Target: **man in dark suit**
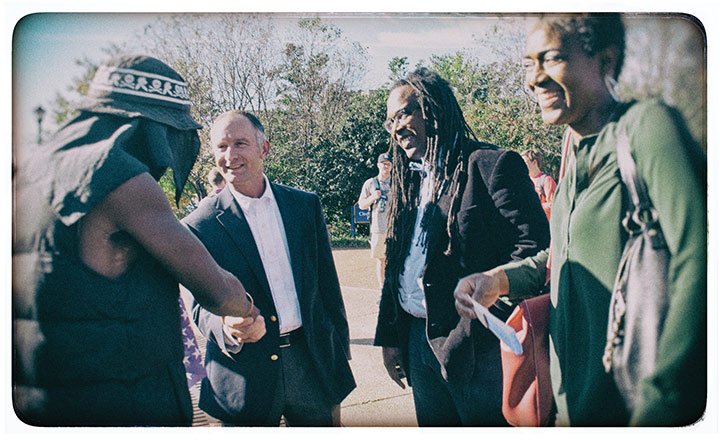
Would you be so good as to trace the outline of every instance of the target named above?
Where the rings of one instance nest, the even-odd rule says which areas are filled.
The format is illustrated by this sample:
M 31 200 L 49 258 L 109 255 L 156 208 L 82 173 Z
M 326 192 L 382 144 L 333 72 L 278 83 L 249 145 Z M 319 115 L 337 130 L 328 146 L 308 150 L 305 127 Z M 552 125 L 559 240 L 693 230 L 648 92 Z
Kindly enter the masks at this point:
M 218 117 L 211 128 L 210 137 L 217 165 L 227 182 L 226 189 L 211 197 L 183 221 L 204 244 L 219 264 L 241 280 L 264 315 L 254 320 L 216 316 L 195 304 L 194 318 L 200 329 L 208 338 L 206 357 L 207 378 L 202 382 L 199 407 L 211 415 L 230 425 L 278 426 L 283 415 L 288 426 L 340 426 L 339 404 L 356 385 L 349 364 L 349 330 L 320 201 L 316 195 L 269 182 L 263 171 L 263 161 L 271 150 L 262 125 L 251 113 L 230 111 Z M 268 333 L 262 336 L 263 322 Z
M 405 375 L 412 386 L 419 426 L 506 426 L 501 410 L 502 376 L 498 339 L 478 322 L 460 317 L 455 310 L 453 292 L 459 279 L 468 274 L 492 268 L 498 263 L 533 255 L 549 243 L 548 224 L 529 178 L 526 166 L 518 154 L 475 139 L 447 82 L 433 71 L 419 69 L 396 83 L 389 96 L 385 126 L 392 138 L 393 169 L 389 213 L 386 278 L 382 293 L 374 345 L 383 346 L 383 360 L 390 377 L 403 388 Z M 503 319 L 509 315 L 512 306 L 499 301 L 490 311 Z

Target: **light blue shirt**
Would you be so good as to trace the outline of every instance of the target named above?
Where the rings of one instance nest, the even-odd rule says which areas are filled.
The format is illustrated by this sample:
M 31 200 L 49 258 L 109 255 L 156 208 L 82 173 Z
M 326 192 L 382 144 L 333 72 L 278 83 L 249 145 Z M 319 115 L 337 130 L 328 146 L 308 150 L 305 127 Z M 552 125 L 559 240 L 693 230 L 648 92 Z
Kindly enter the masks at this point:
M 422 281 L 425 266 L 426 256 L 426 248 L 421 242 L 420 237 L 422 232 L 421 227 L 421 223 L 424 212 L 432 194 L 433 176 L 429 173 L 428 166 L 423 163 L 424 175 L 421 186 L 420 193 L 420 198 L 409 255 L 406 259 L 404 265 L 404 270 L 399 279 L 399 298 L 402 308 L 408 313 L 418 318 L 426 318 L 427 314 L 425 296 Z

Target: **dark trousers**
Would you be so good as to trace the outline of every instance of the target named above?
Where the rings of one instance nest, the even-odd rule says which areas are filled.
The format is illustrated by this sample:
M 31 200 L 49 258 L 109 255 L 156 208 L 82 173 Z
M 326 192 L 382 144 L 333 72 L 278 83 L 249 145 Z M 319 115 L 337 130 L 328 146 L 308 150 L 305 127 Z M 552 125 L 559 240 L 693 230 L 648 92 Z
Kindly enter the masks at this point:
M 409 341 L 409 375 L 412 385 L 417 420 L 419 426 L 509 426 L 502 414 L 502 373 L 499 342 L 496 349 L 483 353 L 476 353 L 476 361 L 472 378 L 468 383 L 449 382 L 442 377 L 439 364 L 428 343 L 426 336 L 424 319 L 412 318 Z
M 254 426 L 279 426 L 283 416 L 287 427 L 333 427 L 340 426 L 340 405 L 330 403 L 321 387 L 319 379 L 311 359 L 309 350 L 304 339 L 300 339 L 287 346 L 280 348 L 279 359 L 282 364 L 280 377 L 273 394 L 274 398 L 271 409 L 264 420 L 259 422 Z M 230 423 L 224 423 L 224 426 L 240 426 Z

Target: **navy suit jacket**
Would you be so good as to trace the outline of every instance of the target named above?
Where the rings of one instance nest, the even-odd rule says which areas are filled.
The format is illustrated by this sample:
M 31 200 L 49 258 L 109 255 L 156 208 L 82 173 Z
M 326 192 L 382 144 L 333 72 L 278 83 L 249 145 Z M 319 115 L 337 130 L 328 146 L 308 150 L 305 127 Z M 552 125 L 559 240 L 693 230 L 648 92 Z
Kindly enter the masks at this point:
M 471 141 L 467 149 L 467 176 L 457 217 L 459 244 L 457 252 L 449 256 L 444 254 L 448 244 L 447 221 L 451 198 L 446 190 L 436 202 L 427 232 L 428 245 L 423 280 L 427 312 L 427 332 L 428 340 L 441 366 L 442 374 L 448 379 L 467 381 L 472 377 L 475 354 L 499 347 L 499 340 L 477 321 L 460 317 L 455 309 L 453 293 L 459 279 L 473 273 L 485 271 L 513 260 L 519 260 L 536 254 L 548 246 L 550 237 L 548 222 L 528 174 L 527 168 L 519 154 L 490 144 Z M 399 304 L 398 293 L 387 278 L 382 293 L 375 341 L 375 345 L 401 348 L 406 362 L 410 317 Z M 512 310 L 512 306 L 499 301 L 489 310 L 505 320 Z
M 280 372 L 281 364 L 275 355 L 280 355 L 279 340 L 279 321 L 265 272 L 251 231 L 242 211 L 229 189 L 225 188 L 222 192 L 203 201 L 183 222 L 202 241 L 219 265 L 236 276 L 252 296 L 265 319 L 267 334 L 257 343 L 245 343 L 240 352 L 229 357 L 220 350 L 217 341 L 223 337 L 219 317 L 203 309 L 197 303 L 193 304 L 193 317 L 200 330 L 208 337 L 205 363 L 208 377 L 202 382 L 199 406 L 205 412 L 224 421 L 242 424 L 256 424 L 269 413 Z M 356 386 L 349 364 L 349 329 L 320 200 L 316 195 L 288 187 L 271 183 L 286 233 L 293 275 L 299 302 L 304 333 L 312 359 L 328 401 L 338 405 Z

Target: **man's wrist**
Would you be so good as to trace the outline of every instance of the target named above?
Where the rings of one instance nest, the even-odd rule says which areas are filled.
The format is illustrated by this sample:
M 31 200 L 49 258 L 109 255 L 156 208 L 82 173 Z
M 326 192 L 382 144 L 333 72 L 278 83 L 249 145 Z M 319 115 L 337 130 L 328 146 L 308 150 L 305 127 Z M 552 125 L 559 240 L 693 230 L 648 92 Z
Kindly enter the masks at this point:
M 246 298 L 249 303 L 249 309 L 245 315 L 246 316 L 251 316 L 255 307 L 254 304 L 254 300 L 250 293 L 246 291 L 245 294 L 246 294 Z

